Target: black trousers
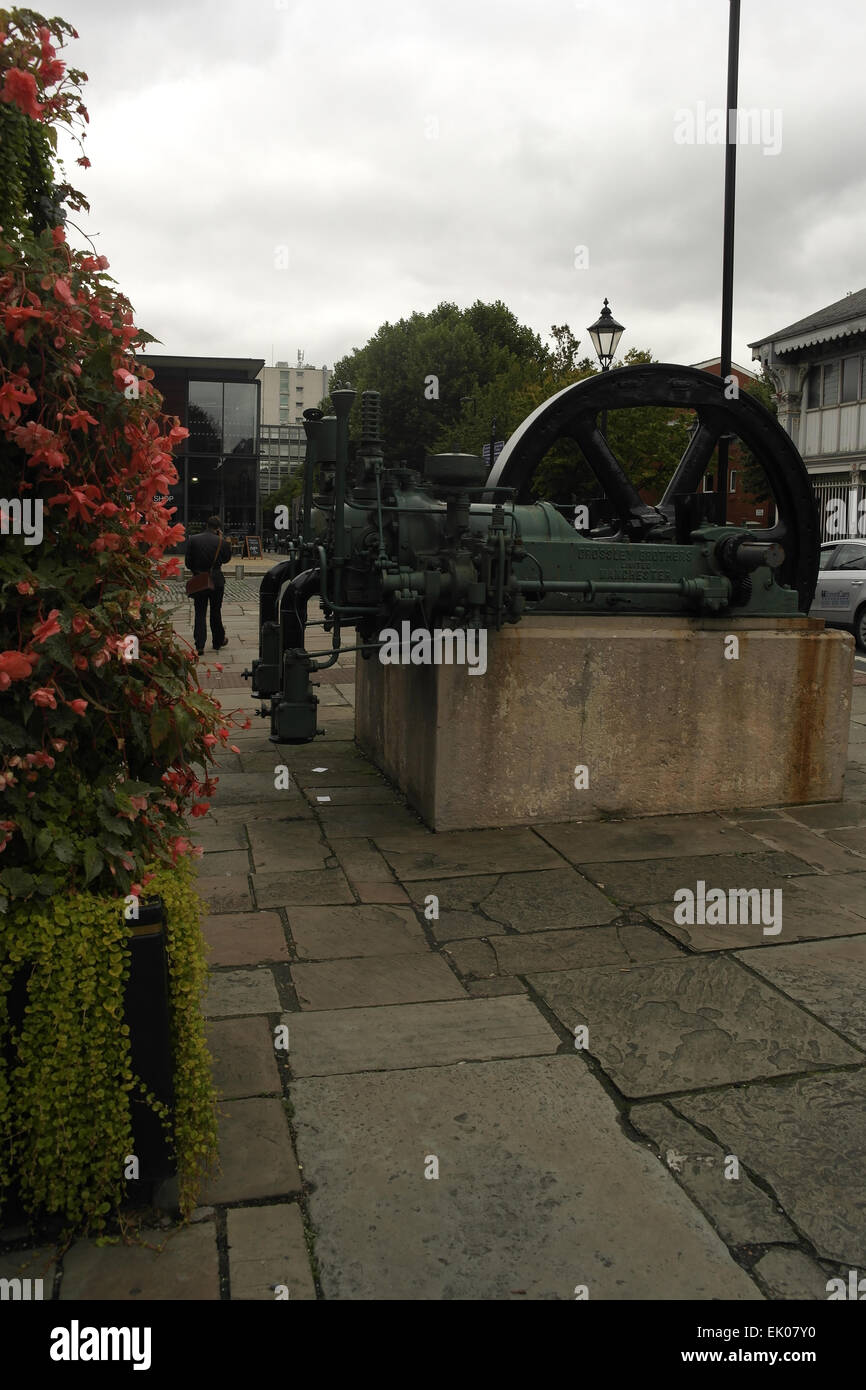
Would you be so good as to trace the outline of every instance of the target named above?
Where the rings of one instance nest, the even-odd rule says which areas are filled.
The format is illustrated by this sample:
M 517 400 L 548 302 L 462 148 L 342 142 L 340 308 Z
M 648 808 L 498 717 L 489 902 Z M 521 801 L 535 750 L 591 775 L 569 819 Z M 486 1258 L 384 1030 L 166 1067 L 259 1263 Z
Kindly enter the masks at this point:
M 203 650 L 206 644 L 208 609 L 210 610 L 210 627 L 214 646 L 219 647 L 225 642 L 226 636 L 221 614 L 224 589 L 223 585 L 218 588 L 202 591 L 193 595 L 194 605 L 194 642 L 197 650 Z

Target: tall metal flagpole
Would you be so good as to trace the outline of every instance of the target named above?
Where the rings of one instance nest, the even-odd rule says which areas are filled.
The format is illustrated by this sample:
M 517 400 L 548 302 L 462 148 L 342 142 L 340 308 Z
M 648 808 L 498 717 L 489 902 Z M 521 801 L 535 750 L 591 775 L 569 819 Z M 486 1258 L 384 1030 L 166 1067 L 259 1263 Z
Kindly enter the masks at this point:
M 720 375 L 723 380 L 731 374 L 734 248 L 736 164 L 738 125 L 737 107 L 738 99 L 738 64 L 740 17 L 740 0 L 730 0 L 728 54 L 727 105 L 723 248 L 722 314 Z M 726 525 L 728 481 L 728 438 L 723 436 L 718 443 L 718 465 L 717 478 L 718 524 Z

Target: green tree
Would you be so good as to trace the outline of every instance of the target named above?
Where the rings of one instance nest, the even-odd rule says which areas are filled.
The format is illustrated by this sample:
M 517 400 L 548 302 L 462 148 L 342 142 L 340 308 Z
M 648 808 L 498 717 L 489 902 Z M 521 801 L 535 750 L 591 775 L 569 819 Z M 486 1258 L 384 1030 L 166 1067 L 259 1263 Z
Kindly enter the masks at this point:
M 740 444 L 739 449 L 739 465 L 743 471 L 743 489 L 748 496 L 757 502 L 766 501 L 772 499 L 772 492 L 768 484 L 765 472 L 750 449 Z M 772 380 L 764 370 L 762 377 L 749 384 L 747 393 L 775 417 L 779 414 Z
M 265 497 L 262 502 L 262 513 L 263 525 L 270 529 L 274 528 L 274 514 L 277 506 L 287 506 L 291 512 L 291 502 L 301 494 L 303 486 L 303 478 L 300 470 L 289 476 L 279 489 Z
M 501 301 L 489 305 L 478 301 L 465 311 L 445 301 L 427 314 L 417 312 L 395 324 L 384 323 L 363 348 L 356 349 L 334 365 L 332 387 L 350 383 L 359 393 L 366 389 L 378 390 L 382 396 L 382 422 L 387 458 L 421 469 L 427 452 L 452 448 L 457 441 L 465 448 L 477 448 L 489 435 L 490 422 L 498 407 L 509 402 L 516 386 L 542 374 L 549 355 L 540 338 L 517 320 Z M 353 437 L 357 437 L 357 415 L 353 416 Z

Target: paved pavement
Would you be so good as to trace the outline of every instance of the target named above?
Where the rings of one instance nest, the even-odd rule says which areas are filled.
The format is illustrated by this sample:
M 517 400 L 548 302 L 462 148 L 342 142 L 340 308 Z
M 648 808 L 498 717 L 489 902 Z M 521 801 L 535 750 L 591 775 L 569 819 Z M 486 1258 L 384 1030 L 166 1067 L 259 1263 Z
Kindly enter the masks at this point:
M 354 746 L 351 656 L 320 678 L 320 719 L 328 731 L 312 745 L 275 748 L 260 720 L 233 735 L 241 753 L 225 755 L 212 814 L 196 826 L 212 973 L 206 1007 L 221 1103 L 221 1175 L 202 1196 L 195 1222 L 170 1238 L 165 1253 L 79 1241 L 58 1266 L 55 1292 L 61 1299 L 575 1299 L 826 1299 L 826 1281 L 866 1267 L 866 680 L 855 687 L 848 778 L 843 802 L 797 808 L 432 835 Z M 780 934 L 748 926 L 678 925 L 672 894 L 699 881 L 709 887 L 780 889 L 784 912 Z M 255 595 L 225 602 L 230 645 L 205 677 L 227 709 L 255 710 L 240 672 L 257 650 Z M 0 1258 L 0 1277 L 15 1274 L 25 1256 L 22 1242 Z M 181 599 L 176 626 L 189 638 L 189 616 Z M 279 764 L 292 774 L 288 788 L 274 785 Z M 171 1210 L 170 1184 L 159 1199 Z

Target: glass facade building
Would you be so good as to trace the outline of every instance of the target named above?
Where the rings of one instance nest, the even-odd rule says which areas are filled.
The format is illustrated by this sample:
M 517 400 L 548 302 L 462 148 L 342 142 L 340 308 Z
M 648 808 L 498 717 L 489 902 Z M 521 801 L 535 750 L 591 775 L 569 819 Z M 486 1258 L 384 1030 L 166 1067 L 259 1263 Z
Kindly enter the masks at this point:
M 169 505 L 176 506 L 174 521 L 184 524 L 188 536 L 202 530 L 211 515 L 219 515 L 226 535 L 234 539 L 261 533 L 260 446 L 260 384 L 256 377 L 264 364 L 261 359 L 171 357 L 143 352 L 139 359 L 154 371 L 154 385 L 163 395 L 163 411 L 177 416 L 190 434 L 173 455 L 179 477 L 171 492 Z
M 263 423 L 260 427 L 260 494 L 263 504 L 268 496 L 278 491 L 295 472 L 302 468 L 306 447 L 306 439 L 302 425 L 269 425 Z

